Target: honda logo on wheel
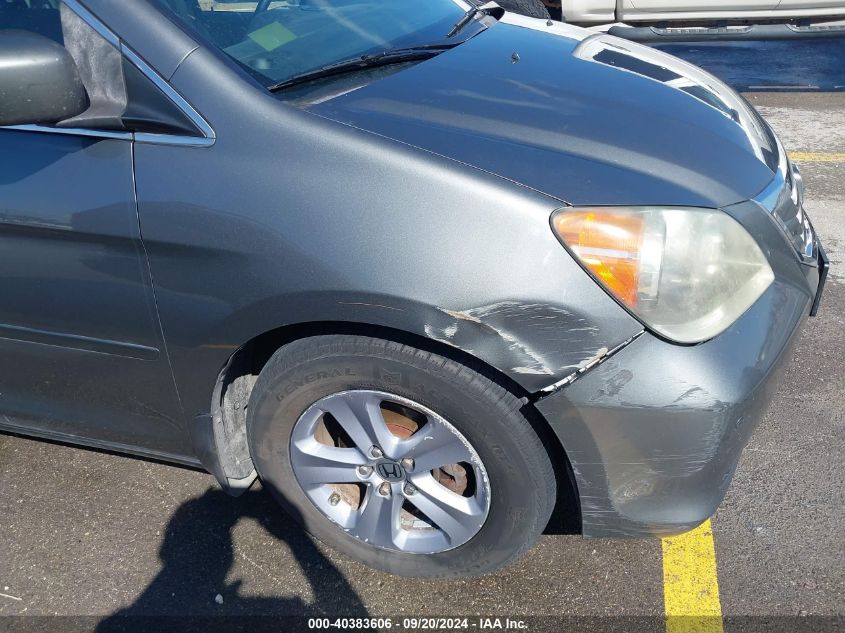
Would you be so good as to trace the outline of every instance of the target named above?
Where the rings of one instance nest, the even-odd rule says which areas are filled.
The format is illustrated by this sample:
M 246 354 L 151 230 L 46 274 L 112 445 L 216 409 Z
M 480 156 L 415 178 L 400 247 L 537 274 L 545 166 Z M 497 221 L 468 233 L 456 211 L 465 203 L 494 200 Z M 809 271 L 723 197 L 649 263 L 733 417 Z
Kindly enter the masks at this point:
M 393 461 L 385 460 L 376 464 L 376 470 L 379 476 L 384 480 L 393 482 L 402 480 L 404 477 L 404 471 L 402 467 L 399 463 Z

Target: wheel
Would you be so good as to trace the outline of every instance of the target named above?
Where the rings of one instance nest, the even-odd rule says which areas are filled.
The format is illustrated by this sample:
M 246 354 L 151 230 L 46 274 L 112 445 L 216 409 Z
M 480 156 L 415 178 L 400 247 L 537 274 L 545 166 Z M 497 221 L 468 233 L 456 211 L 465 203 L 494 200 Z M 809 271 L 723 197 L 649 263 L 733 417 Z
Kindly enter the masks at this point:
M 399 343 L 364 336 L 334 335 L 302 339 L 280 348 L 263 368 L 251 395 L 248 410 L 248 434 L 252 457 L 263 483 L 279 501 L 312 535 L 365 564 L 399 575 L 421 577 L 453 577 L 483 574 L 507 564 L 529 548 L 547 523 L 555 502 L 556 484 L 550 459 L 533 428 L 520 412 L 521 402 L 511 393 L 475 371 L 452 360 Z

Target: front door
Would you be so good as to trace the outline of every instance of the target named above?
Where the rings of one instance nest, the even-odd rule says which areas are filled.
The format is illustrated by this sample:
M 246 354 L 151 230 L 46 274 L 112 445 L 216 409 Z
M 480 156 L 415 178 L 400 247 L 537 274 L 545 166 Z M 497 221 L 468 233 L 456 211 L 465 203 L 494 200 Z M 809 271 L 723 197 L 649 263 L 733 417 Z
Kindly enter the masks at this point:
M 132 140 L 129 134 L 23 126 L 0 129 L 0 386 L 0 424 L 2 428 L 104 446 L 133 445 L 143 452 L 182 455 L 190 452 L 158 320 L 148 265 L 141 241 L 134 190 Z M 10 2 L 0 2 L 0 27 L 35 31 L 63 43 L 59 10 L 48 2 Z

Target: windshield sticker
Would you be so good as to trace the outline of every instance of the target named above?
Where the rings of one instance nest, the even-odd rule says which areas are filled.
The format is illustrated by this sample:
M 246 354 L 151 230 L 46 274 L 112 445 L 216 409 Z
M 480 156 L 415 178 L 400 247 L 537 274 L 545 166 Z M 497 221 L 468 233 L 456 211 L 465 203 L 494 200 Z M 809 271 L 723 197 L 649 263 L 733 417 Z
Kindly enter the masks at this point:
M 267 51 L 272 51 L 298 38 L 296 35 L 284 26 L 278 22 L 272 22 L 248 34 L 248 37 Z

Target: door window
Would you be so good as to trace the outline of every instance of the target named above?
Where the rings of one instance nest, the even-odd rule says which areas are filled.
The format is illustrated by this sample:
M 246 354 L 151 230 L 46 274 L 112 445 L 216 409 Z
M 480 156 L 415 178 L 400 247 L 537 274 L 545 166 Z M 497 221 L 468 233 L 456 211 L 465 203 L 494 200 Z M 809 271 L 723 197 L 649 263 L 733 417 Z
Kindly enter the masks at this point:
M 63 40 L 59 8 L 60 0 L 0 0 L 0 28 L 23 30 L 37 33 L 62 44 Z

